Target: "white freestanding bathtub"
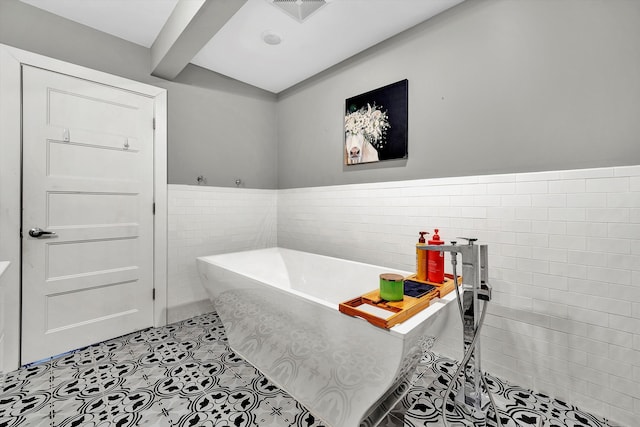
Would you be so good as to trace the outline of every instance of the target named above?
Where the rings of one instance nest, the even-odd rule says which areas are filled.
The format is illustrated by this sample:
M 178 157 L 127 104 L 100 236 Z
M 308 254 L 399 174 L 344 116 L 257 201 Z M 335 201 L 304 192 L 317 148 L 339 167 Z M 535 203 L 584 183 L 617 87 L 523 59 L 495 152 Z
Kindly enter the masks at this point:
M 455 298 L 455 292 L 433 301 L 431 305 L 410 319 L 387 330 L 376 327 L 362 319 L 349 316 L 338 311 L 338 304 L 377 288 L 380 274 L 385 272 L 410 273 L 387 268 L 281 248 L 263 249 L 197 258 L 197 266 L 201 279 L 222 321 L 231 348 L 261 371 L 264 375 L 295 398 L 314 414 L 332 427 L 357 427 L 361 425 L 375 425 L 403 395 L 421 357 L 445 326 L 445 312 L 456 304 L 447 304 Z

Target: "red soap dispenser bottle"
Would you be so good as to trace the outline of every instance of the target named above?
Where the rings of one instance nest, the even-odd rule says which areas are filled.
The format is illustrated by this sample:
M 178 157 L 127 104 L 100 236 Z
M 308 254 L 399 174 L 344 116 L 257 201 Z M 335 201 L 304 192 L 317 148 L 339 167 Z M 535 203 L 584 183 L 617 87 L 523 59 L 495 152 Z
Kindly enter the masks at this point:
M 436 283 L 444 283 L 444 252 L 438 251 L 428 251 L 428 281 Z M 438 234 L 439 230 L 435 228 L 435 232 L 431 239 L 428 242 L 429 245 L 441 245 L 445 243 L 440 239 L 440 237 Z

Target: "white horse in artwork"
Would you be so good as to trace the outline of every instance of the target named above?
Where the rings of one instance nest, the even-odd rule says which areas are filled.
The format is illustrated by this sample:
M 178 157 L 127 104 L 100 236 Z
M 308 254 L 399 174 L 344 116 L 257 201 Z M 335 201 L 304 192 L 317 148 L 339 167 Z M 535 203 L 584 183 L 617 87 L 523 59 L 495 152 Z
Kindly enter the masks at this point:
M 374 146 L 366 139 L 362 133 L 351 134 L 353 133 L 347 133 L 345 140 L 345 145 L 347 164 L 354 164 L 371 162 L 375 162 L 379 161 L 378 152 Z

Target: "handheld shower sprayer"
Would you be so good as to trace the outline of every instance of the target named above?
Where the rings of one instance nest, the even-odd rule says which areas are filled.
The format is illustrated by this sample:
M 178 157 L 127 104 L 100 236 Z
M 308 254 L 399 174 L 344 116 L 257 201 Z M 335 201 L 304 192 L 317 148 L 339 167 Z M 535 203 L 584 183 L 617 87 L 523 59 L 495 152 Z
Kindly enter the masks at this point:
M 502 427 L 499 415 L 493 397 L 489 391 L 488 385 L 480 366 L 480 334 L 486 313 L 487 304 L 491 297 L 491 288 L 488 282 L 488 245 L 476 245 L 477 238 L 459 238 L 467 241 L 467 244 L 458 245 L 456 241 L 451 241 L 450 245 L 431 245 L 419 247 L 420 249 L 450 253 L 455 285 L 459 282 L 457 270 L 458 261 L 457 256 L 460 252 L 462 267 L 462 290 L 455 286 L 458 305 L 463 327 L 464 356 L 449 385 L 443 399 L 442 408 L 442 414 L 445 427 L 449 425 L 446 418 L 446 403 L 459 375 L 464 372 L 464 379 L 455 399 L 456 403 L 463 407 L 477 420 L 486 420 L 490 402 L 494 412 L 497 426 Z M 483 301 L 481 311 L 479 301 Z M 486 392 L 482 390 L 483 385 Z

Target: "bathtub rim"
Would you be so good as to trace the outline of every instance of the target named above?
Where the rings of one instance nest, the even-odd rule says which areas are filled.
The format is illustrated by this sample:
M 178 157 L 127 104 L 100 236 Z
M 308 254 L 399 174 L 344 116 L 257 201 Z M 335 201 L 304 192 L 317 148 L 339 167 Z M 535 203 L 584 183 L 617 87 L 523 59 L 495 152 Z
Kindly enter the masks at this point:
M 251 280 L 271 287 L 281 292 L 285 292 L 304 299 L 309 300 L 326 307 L 339 312 L 338 304 L 332 303 L 295 289 L 280 287 L 253 275 L 231 269 L 220 262 L 216 262 L 215 258 L 221 259 L 228 256 L 240 255 L 244 256 L 265 251 L 288 251 L 307 254 L 323 258 L 373 267 L 401 272 L 405 277 L 413 273 L 395 268 L 390 268 L 373 264 L 304 251 L 276 246 L 266 248 L 237 251 L 205 256 L 197 257 L 195 262 L 200 263 L 211 264 L 217 267 L 236 274 L 246 277 Z M 414 328 L 418 327 L 431 316 L 434 316 L 443 309 L 456 298 L 456 292 L 451 292 L 441 298 L 434 298 L 427 307 L 408 319 L 386 330 L 393 335 L 401 337 L 410 333 Z M 349 316 L 368 323 L 365 319 L 359 317 Z M 375 328 L 384 331 L 385 329 L 369 324 Z M 348 316 L 342 312 L 342 315 Z

